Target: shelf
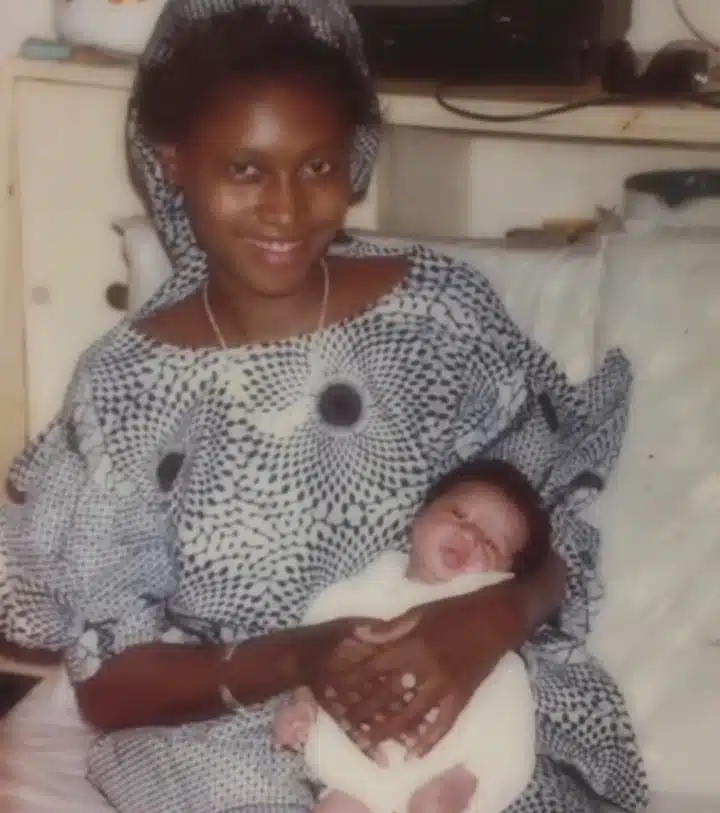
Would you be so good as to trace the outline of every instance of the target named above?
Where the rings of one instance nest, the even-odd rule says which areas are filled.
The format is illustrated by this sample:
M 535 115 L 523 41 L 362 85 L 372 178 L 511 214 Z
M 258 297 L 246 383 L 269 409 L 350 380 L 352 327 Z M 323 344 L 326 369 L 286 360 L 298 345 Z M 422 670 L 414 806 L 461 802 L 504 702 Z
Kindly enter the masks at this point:
M 393 124 L 444 131 L 526 137 L 560 140 L 587 140 L 603 142 L 666 144 L 713 147 L 720 147 L 720 109 L 704 108 L 688 103 L 606 104 L 586 107 L 568 112 L 525 121 L 507 122 L 486 122 L 463 117 L 446 110 L 436 102 L 430 89 L 424 91 L 395 89 L 382 95 L 388 121 Z M 476 89 L 455 92 L 446 99 L 454 105 L 472 113 L 487 116 L 528 116 L 571 101 L 599 98 L 599 91 L 587 90 L 526 94 L 522 98 L 512 97 L 509 91 L 480 91 Z
M 384 116 L 389 125 L 468 134 L 518 136 L 558 140 L 586 140 L 610 142 L 716 146 L 720 149 L 720 109 L 701 108 L 688 103 L 612 104 L 585 108 L 549 117 L 517 122 L 490 122 L 467 119 L 441 108 L 434 99 L 431 85 L 419 83 L 380 83 L 379 88 Z M 529 115 L 556 104 L 578 99 L 597 97 L 599 91 L 593 88 L 561 89 L 474 88 L 455 91 L 448 100 L 471 112 L 483 115 Z M 133 69 L 131 65 L 33 61 L 17 59 L 7 63 L 7 70 L 21 79 L 101 86 L 127 91 L 132 83 Z

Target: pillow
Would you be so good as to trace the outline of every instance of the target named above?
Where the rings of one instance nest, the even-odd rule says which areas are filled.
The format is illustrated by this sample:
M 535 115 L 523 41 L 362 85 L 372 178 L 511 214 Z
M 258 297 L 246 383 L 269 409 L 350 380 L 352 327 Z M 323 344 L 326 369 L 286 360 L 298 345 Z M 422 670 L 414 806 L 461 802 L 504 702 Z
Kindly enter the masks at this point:
M 418 241 L 436 251 L 477 267 L 491 282 L 520 328 L 553 355 L 572 380 L 580 380 L 591 374 L 594 368 L 594 324 L 600 284 L 604 274 L 604 236 L 596 241 L 568 246 L 525 246 L 501 240 L 418 239 L 363 234 L 359 235 L 385 246 L 398 248 Z
M 136 215 L 117 219 L 113 223 L 113 227 L 122 237 L 123 253 L 128 269 L 128 313 L 135 313 L 172 274 L 172 265 L 154 227 L 149 219 L 143 215 Z
M 606 246 L 606 273 L 601 285 L 596 333 L 596 359 L 610 346 L 621 345 L 633 362 L 636 380 L 629 430 L 619 464 L 602 498 L 589 511 L 603 533 L 606 601 L 590 643 L 620 681 L 637 722 L 654 788 L 666 791 L 720 796 L 720 562 L 720 233 L 653 230 L 642 234 L 614 235 Z

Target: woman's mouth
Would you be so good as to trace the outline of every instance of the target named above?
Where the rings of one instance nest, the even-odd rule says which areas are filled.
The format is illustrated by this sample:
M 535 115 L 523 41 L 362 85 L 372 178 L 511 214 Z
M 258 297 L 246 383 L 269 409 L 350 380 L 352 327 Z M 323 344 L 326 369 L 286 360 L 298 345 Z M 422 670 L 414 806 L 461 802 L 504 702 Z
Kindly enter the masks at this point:
M 263 254 L 264 260 L 270 264 L 283 264 L 291 262 L 296 259 L 297 254 L 303 245 L 301 241 L 264 240 L 248 240 L 248 243 Z

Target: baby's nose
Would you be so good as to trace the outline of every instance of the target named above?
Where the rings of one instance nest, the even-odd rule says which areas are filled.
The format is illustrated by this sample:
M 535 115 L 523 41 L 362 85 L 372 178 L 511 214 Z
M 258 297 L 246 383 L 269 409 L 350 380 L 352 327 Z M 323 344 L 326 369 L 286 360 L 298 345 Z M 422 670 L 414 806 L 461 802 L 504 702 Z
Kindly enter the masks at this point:
M 476 544 L 482 541 L 483 534 L 476 525 L 470 522 L 462 522 L 459 527 L 459 529 L 465 539 Z

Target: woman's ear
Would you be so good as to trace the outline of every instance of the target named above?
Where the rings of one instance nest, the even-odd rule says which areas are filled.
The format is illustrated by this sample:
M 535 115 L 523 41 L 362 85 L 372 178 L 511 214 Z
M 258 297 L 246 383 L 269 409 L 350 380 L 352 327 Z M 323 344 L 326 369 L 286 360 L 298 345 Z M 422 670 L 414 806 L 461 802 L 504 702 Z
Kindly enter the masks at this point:
M 165 177 L 168 182 L 175 186 L 181 186 L 179 152 L 177 147 L 173 145 L 160 145 L 158 148 L 158 153 Z

